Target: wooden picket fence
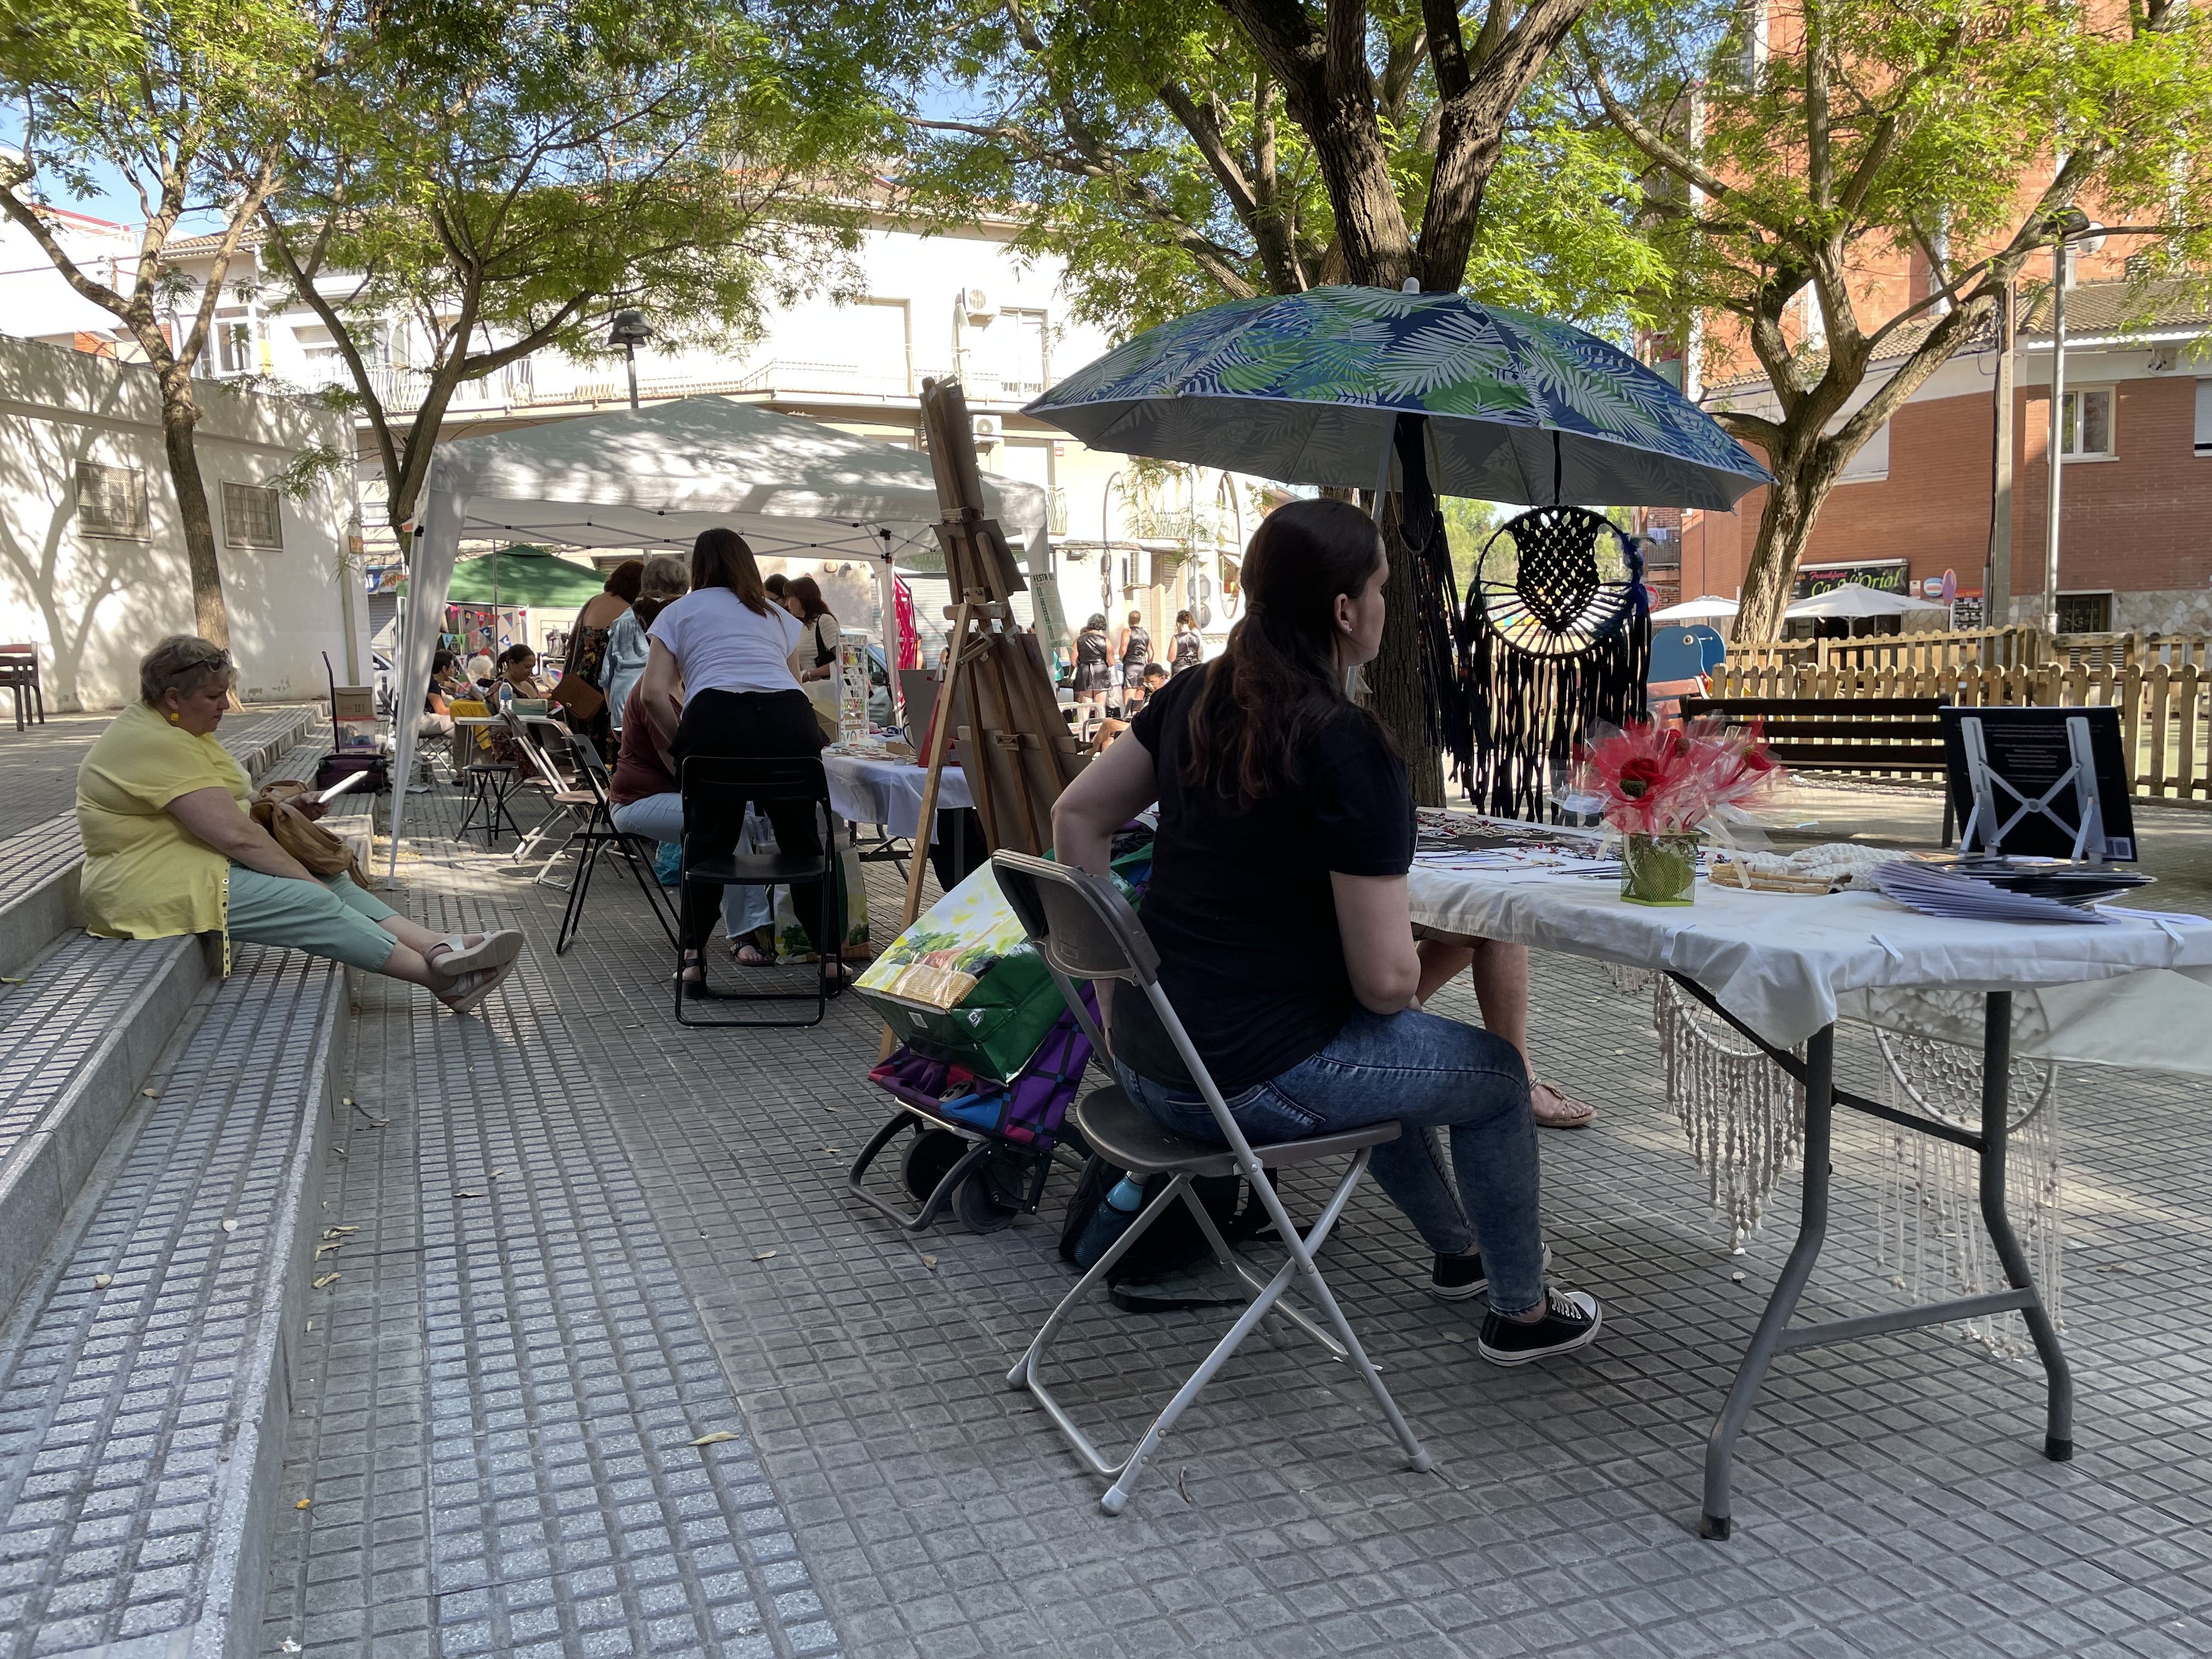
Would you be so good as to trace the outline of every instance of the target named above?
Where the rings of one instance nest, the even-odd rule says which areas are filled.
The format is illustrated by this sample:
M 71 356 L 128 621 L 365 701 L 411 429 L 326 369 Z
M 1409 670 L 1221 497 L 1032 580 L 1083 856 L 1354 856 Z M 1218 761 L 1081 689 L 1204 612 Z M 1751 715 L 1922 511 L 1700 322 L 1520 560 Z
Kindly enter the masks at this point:
M 1862 698 L 1947 696 L 1961 706 L 2117 707 L 2136 794 L 2159 799 L 2212 801 L 2212 635 L 2087 635 L 2049 636 L 2039 629 L 2008 629 L 1970 634 L 1938 634 L 1731 648 L 1729 659 L 1712 677 L 1712 696 Z

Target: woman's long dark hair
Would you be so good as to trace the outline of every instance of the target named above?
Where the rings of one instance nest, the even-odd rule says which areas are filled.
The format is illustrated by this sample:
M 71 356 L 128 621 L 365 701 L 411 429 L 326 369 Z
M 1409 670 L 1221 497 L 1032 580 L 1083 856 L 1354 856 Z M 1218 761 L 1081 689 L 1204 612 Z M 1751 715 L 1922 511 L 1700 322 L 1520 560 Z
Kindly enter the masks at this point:
M 745 606 L 757 615 L 766 616 L 769 604 L 764 586 L 750 545 L 735 531 L 718 526 L 700 532 L 695 542 L 690 567 L 690 586 L 693 592 L 716 586 L 731 589 Z
M 800 620 L 810 624 L 830 612 L 817 582 L 810 575 L 801 575 L 788 580 L 785 591 L 786 605 L 796 604 Z
M 1224 655 L 1205 667 L 1206 679 L 1189 719 L 1184 782 L 1209 781 L 1247 806 L 1294 782 L 1291 760 L 1303 732 L 1350 704 L 1335 656 L 1337 596 L 1360 594 L 1385 558 L 1382 538 L 1374 520 L 1352 502 L 1318 498 L 1290 503 L 1267 516 L 1249 542 L 1241 572 L 1247 612 L 1231 630 Z

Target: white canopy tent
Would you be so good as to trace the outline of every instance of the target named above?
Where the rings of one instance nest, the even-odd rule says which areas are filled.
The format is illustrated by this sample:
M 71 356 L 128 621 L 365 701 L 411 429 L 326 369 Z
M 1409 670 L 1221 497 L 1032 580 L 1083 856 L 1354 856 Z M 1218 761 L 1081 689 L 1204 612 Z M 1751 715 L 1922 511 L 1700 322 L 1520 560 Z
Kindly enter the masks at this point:
M 1851 619 L 1943 611 L 1948 608 L 1941 604 L 1917 599 L 1905 594 L 1873 589 L 1856 582 L 1848 582 L 1793 602 L 1786 608 L 1785 616 L 1790 618 Z
M 937 549 L 933 527 L 942 516 L 928 458 L 921 453 L 715 396 L 684 399 L 643 410 L 584 416 L 456 441 L 437 448 L 430 465 L 411 549 L 402 640 L 396 740 L 398 777 L 411 778 L 416 712 L 422 708 L 452 574 L 463 538 L 493 538 L 583 548 L 688 549 L 699 532 L 719 525 L 738 531 L 763 557 L 868 561 L 874 571 L 887 634 L 894 629 L 893 569 L 898 558 Z M 985 473 L 985 506 L 1035 570 L 1045 568 L 1046 500 L 1042 489 Z M 392 871 L 395 867 L 406 797 L 403 787 L 392 796 Z M 886 638 L 886 662 L 896 664 L 896 637 Z
M 1737 601 L 1717 596 L 1705 595 L 1653 611 L 1650 619 L 1656 623 L 1689 623 L 1732 619 L 1739 613 L 1740 606 Z

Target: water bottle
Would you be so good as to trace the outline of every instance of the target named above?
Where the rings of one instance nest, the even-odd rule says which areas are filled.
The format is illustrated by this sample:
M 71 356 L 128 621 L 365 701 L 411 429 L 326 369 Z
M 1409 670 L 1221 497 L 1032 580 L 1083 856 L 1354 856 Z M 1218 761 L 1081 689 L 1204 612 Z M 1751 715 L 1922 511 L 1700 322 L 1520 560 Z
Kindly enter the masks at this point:
M 1073 1252 L 1076 1266 L 1085 1272 L 1091 1268 L 1134 1220 L 1145 1202 L 1143 1182 L 1133 1174 L 1127 1174 L 1110 1189 L 1077 1239 Z

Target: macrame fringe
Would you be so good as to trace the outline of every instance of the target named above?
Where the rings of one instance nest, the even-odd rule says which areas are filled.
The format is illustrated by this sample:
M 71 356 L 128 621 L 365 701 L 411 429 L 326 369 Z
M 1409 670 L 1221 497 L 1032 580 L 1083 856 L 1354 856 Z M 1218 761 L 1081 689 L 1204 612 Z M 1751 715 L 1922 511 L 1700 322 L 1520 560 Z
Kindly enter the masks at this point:
M 1887 1132 L 1878 1212 L 1880 1264 L 1892 1271 L 1892 1285 L 1917 1304 L 1990 1293 L 2006 1288 L 2005 1274 L 1978 1212 L 1978 1158 L 1967 1148 L 1900 1128 Z M 2063 1185 L 2057 1066 L 2016 1060 L 2012 1066 L 2007 1182 L 2007 1207 L 2047 1310 L 2063 1329 Z M 1973 1130 L 1980 1126 L 1982 1064 L 1978 1052 L 1956 1045 L 1880 1030 L 1884 1103 Z M 1963 1322 L 1967 1338 L 2003 1358 L 2021 1359 L 2033 1352 L 2024 1320 L 2016 1311 Z
M 1656 977 L 1653 1013 L 1666 1063 L 1666 1097 L 1685 1132 L 1693 1157 L 1707 1178 L 1709 1203 L 1729 1222 L 1734 1248 L 1740 1249 L 1759 1227 L 1769 1198 L 1802 1151 L 1803 1092 L 1801 1085 L 1754 1047 L 1737 1046 L 1708 1024 L 1701 1009 L 1670 980 Z

